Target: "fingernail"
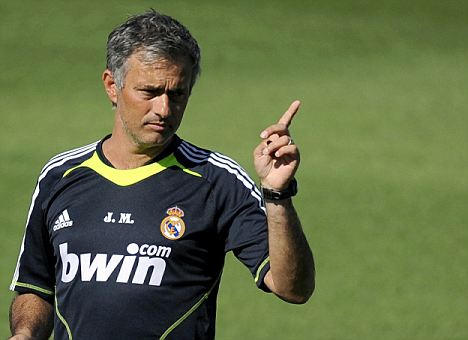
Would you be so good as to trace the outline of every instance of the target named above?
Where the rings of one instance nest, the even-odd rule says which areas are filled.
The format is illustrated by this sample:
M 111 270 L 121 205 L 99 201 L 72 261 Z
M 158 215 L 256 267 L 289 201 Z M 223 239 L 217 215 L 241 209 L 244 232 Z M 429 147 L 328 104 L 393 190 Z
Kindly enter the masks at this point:
M 262 131 L 260 135 L 261 138 L 266 138 L 268 135 L 266 131 Z
M 275 157 L 279 157 L 280 156 L 279 152 L 276 152 L 275 155 Z
M 268 148 L 264 148 L 262 153 L 264 154 L 262 155 L 266 155 L 270 152 L 268 152 Z

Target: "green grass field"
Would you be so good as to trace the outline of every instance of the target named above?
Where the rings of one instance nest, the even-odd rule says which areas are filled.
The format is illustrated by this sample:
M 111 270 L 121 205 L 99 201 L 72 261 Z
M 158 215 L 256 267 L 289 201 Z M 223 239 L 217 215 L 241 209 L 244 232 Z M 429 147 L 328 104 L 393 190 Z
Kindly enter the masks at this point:
M 8 307 L 12 294 L 7 290 L 16 262 L 32 191 L 41 166 L 54 154 L 99 139 L 111 130 L 112 113 L 99 79 L 105 64 L 105 43 L 108 32 L 126 16 L 153 7 L 178 18 L 189 27 L 202 46 L 203 72 L 188 107 L 180 135 L 198 145 L 216 149 L 235 158 L 253 175 L 251 155 L 261 129 L 275 121 L 294 98 L 304 101 L 291 129 L 303 157 L 299 173 L 300 193 L 295 201 L 316 258 L 317 288 L 314 297 L 304 306 L 289 305 L 256 289 L 247 270 L 229 254 L 219 296 L 218 339 L 468 339 L 468 86 L 468 1 L 392 0 L 381 3 L 369 0 L 343 1 L 237 1 L 224 4 L 219 1 L 79 1 L 24 1 L 0 3 L 1 118 L 0 209 L 2 252 L 0 259 L 0 338 L 8 337 Z

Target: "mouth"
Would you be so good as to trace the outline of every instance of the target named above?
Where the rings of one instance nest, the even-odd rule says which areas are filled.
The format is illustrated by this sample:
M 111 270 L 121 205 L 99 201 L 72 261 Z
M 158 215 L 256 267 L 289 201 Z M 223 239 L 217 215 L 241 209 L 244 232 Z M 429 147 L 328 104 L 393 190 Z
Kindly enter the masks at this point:
M 144 125 L 147 126 L 152 130 L 158 132 L 162 132 L 166 131 L 169 127 L 165 122 L 149 122 Z

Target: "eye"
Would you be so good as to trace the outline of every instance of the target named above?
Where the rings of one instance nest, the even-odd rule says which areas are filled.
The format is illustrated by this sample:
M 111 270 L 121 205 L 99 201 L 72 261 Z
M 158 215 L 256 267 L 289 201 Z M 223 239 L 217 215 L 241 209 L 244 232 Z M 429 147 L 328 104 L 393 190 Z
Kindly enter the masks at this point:
M 143 97 L 146 98 L 152 98 L 156 96 L 157 95 L 156 91 L 152 90 L 141 90 L 140 92 Z
M 139 91 L 138 92 L 142 98 L 146 99 L 150 99 L 156 97 L 160 95 L 164 92 L 162 89 L 154 88 L 141 88 L 137 90 Z
M 168 96 L 173 100 L 182 100 L 186 97 L 187 93 L 186 91 L 182 90 L 175 90 L 173 91 L 169 91 Z

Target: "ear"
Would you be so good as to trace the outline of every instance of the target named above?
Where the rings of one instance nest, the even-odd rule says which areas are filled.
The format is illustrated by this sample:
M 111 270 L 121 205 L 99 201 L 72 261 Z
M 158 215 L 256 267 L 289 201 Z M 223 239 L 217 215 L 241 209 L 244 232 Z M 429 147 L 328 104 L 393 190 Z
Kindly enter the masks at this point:
M 117 89 L 112 72 L 110 70 L 106 69 L 103 73 L 102 78 L 105 90 L 111 102 L 115 105 L 117 104 Z

